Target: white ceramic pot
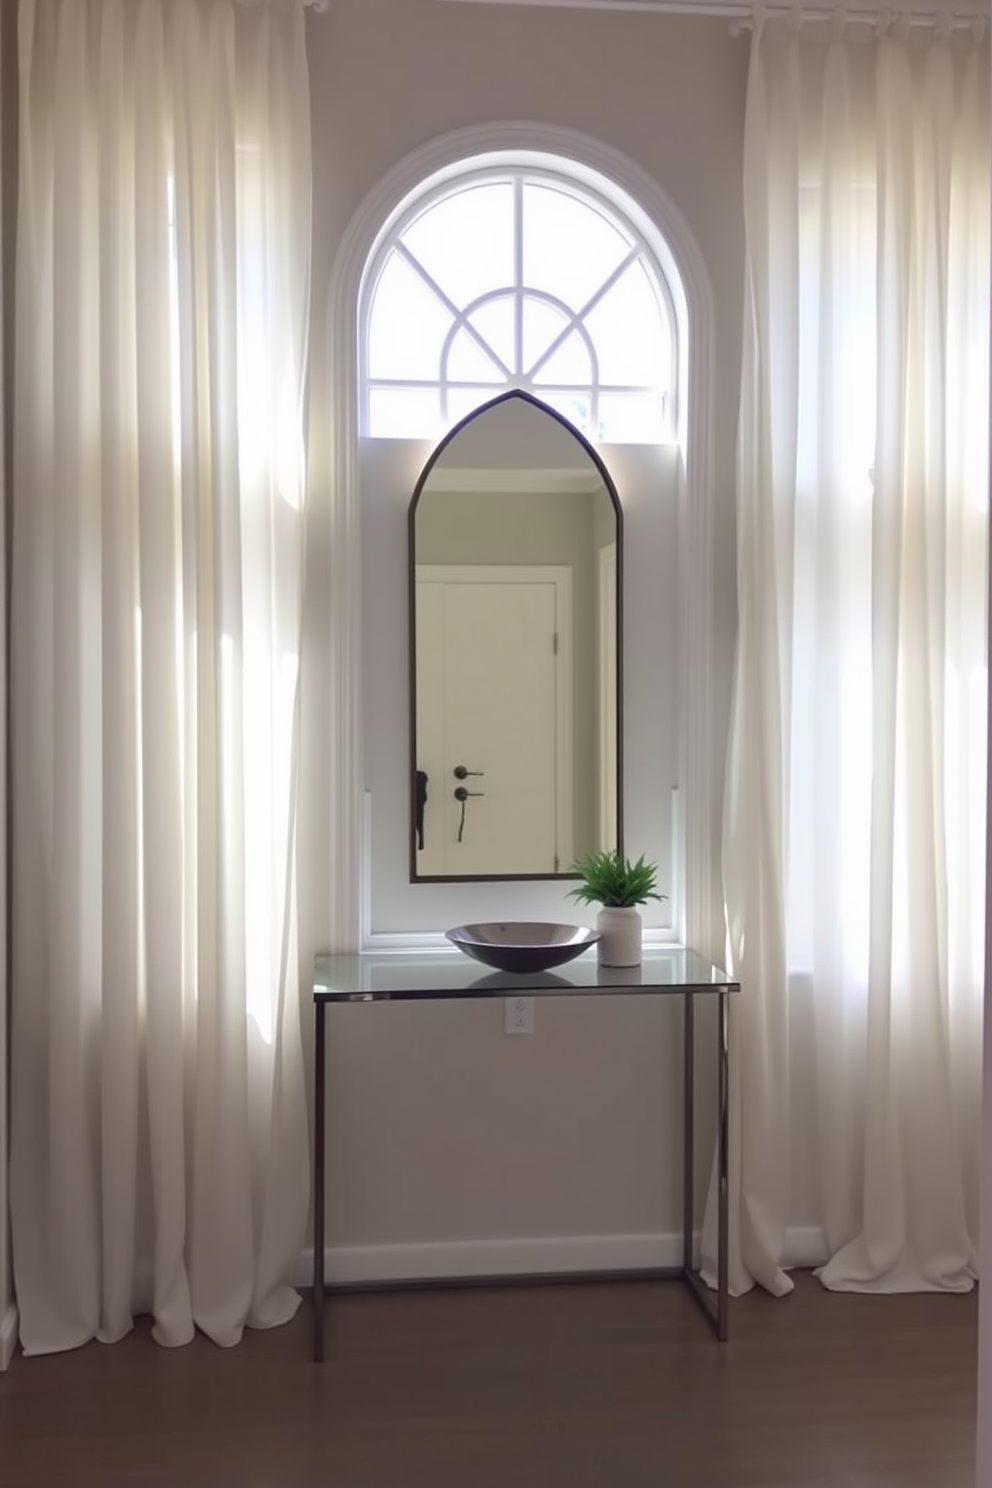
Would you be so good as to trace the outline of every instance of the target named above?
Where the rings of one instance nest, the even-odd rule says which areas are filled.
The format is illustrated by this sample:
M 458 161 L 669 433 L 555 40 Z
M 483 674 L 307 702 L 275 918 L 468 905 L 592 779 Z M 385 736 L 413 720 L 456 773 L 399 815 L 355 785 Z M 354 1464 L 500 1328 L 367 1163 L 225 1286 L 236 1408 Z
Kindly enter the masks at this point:
M 599 911 L 596 928 L 601 937 L 597 945 L 597 958 L 600 965 L 610 967 L 629 967 L 641 965 L 642 956 L 642 919 L 638 908 L 604 907 Z

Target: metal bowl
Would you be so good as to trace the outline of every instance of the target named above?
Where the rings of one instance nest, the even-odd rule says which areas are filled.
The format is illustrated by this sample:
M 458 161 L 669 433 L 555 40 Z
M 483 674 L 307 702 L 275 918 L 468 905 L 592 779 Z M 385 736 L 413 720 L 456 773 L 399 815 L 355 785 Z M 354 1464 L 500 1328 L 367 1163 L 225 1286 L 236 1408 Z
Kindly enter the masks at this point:
M 463 953 L 484 964 L 505 972 L 523 974 L 544 971 L 572 960 L 599 940 L 598 933 L 584 927 L 546 922 L 517 921 L 466 924 L 446 931 L 446 937 Z

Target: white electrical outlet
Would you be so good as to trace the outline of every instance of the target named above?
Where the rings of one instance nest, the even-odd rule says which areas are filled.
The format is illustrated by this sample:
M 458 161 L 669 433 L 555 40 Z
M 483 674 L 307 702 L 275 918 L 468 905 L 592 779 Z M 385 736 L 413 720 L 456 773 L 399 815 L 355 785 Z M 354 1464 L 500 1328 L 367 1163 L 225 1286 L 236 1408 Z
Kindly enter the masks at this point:
M 534 998 L 529 996 L 513 996 L 504 998 L 504 1030 L 506 1035 L 533 1034 L 535 1025 Z

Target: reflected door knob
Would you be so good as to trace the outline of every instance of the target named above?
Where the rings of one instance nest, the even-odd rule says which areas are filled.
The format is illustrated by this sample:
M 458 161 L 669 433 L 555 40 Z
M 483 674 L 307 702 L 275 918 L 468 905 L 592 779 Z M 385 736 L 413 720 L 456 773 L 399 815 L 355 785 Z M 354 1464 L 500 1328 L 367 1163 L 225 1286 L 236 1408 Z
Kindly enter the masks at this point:
M 458 765 L 453 769 L 453 774 L 456 779 L 463 780 L 471 776 L 483 776 L 485 772 L 478 770 L 471 770 L 463 765 Z

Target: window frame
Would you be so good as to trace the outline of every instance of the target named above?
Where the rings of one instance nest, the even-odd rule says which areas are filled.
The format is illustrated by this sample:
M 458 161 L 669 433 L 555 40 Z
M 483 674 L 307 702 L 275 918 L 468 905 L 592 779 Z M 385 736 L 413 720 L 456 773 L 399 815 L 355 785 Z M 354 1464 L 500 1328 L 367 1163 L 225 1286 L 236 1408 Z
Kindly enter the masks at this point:
M 460 162 L 456 168 L 429 179 L 407 195 L 384 226 L 367 261 L 359 295 L 357 362 L 359 433 L 362 438 L 425 437 L 435 442 L 471 411 L 503 393 L 518 389 L 560 411 L 553 399 L 570 394 L 589 399 L 589 426 L 580 431 L 593 442 L 620 442 L 598 434 L 600 394 L 656 393 L 646 385 L 603 383 L 599 377 L 595 343 L 584 320 L 631 265 L 640 264 L 658 300 L 659 314 L 667 321 L 669 352 L 661 425 L 655 437 L 632 442 L 665 445 L 679 442 L 682 417 L 680 375 L 680 320 L 667 275 L 649 239 L 624 206 L 586 180 L 570 173 L 567 160 L 546 163 L 520 155 L 513 158 L 471 158 Z M 396 250 L 403 254 L 402 239 L 409 228 L 438 204 L 488 182 L 513 185 L 514 282 L 490 288 L 455 313 L 443 344 L 437 380 L 375 379 L 370 374 L 370 330 L 377 293 L 383 272 Z M 523 186 L 531 183 L 561 192 L 603 217 L 630 245 L 629 252 L 579 311 L 565 304 L 545 288 L 527 285 L 522 278 Z M 512 370 L 505 382 L 486 384 L 447 378 L 444 374 L 448 354 L 460 330 L 471 331 L 470 316 L 482 303 L 514 295 L 518 325 L 523 299 L 531 298 L 554 304 L 569 323 L 526 374 Z M 376 387 L 437 390 L 440 416 L 436 428 L 405 436 L 371 433 L 371 395 Z M 586 341 L 593 378 L 589 385 L 546 384 L 533 381 L 533 375 L 575 331 Z M 478 392 L 478 401 L 470 408 L 449 409 L 448 390 Z

